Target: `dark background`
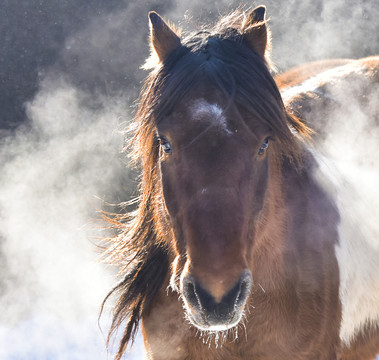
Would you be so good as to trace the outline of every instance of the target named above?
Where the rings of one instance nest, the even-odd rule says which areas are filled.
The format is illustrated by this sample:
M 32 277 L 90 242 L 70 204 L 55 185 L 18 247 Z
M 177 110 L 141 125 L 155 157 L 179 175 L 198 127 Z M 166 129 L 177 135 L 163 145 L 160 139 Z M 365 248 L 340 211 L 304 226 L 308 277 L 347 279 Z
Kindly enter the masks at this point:
M 111 94 L 118 91 L 133 92 L 124 100 L 129 101 L 135 98 L 144 75 L 139 66 L 148 53 L 147 38 L 148 29 L 147 12 L 152 9 L 190 30 L 191 25 L 215 21 L 219 14 L 224 14 L 238 6 L 252 6 L 248 1 L 191 1 L 187 2 L 169 1 L 75 0 L 2 0 L 0 8 L 0 124 L 2 129 L 12 129 L 25 120 L 24 103 L 32 99 L 38 90 L 41 79 L 49 72 L 64 74 L 74 85 L 92 92 L 107 92 Z M 288 1 L 266 1 L 272 29 L 275 61 L 281 70 L 302 62 L 331 57 L 361 57 L 378 53 L 379 13 L 379 3 L 373 0 L 313 1 L 292 0 Z M 185 25 L 184 15 L 191 21 Z

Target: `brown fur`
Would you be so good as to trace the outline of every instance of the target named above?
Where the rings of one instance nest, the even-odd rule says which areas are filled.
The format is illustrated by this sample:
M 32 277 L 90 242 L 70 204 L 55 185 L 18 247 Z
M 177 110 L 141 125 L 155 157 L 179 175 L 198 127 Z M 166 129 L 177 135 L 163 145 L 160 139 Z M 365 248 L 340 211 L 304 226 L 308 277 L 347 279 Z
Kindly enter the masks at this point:
M 141 319 L 148 359 L 208 359 L 314 360 L 353 359 L 359 352 L 360 360 L 369 359 L 376 346 L 376 334 L 372 333 L 368 347 L 362 349 L 363 334 L 349 350 L 341 348 L 339 333 L 341 310 L 339 299 L 339 273 L 334 247 L 338 240 L 339 213 L 329 196 L 312 177 L 317 165 L 306 145 L 309 128 L 293 115 L 302 115 L 301 108 L 290 102 L 286 111 L 277 87 L 269 72 L 267 55 L 261 37 L 256 46 L 247 39 L 246 29 L 250 29 L 241 14 L 236 13 L 215 27 L 183 40 L 150 75 L 142 91 L 137 116 L 137 131 L 132 143 L 134 158 L 141 163 L 142 174 L 138 207 L 135 213 L 111 220 L 120 235 L 110 240 L 108 255 L 111 261 L 123 266 L 122 275 L 125 279 L 111 292 L 118 295 L 110 336 L 124 322 L 125 329 L 116 359 L 120 359 L 136 332 Z M 190 321 L 191 304 L 183 309 L 183 277 L 192 276 L 218 302 L 234 287 L 244 269 L 249 269 L 253 277 L 253 285 L 246 304 L 244 317 L 234 329 L 217 334 L 199 331 Z M 199 98 L 222 107 L 231 136 L 221 130 L 205 116 L 194 121 L 190 104 Z M 256 155 L 267 135 L 275 139 L 263 155 Z M 173 153 L 164 153 L 161 140 L 171 142 Z M 283 75 L 282 83 L 297 83 Z M 249 15 L 251 26 L 257 17 Z M 301 81 L 307 77 L 295 71 Z M 259 19 L 259 29 L 267 25 Z M 308 67 L 308 74 L 317 73 Z

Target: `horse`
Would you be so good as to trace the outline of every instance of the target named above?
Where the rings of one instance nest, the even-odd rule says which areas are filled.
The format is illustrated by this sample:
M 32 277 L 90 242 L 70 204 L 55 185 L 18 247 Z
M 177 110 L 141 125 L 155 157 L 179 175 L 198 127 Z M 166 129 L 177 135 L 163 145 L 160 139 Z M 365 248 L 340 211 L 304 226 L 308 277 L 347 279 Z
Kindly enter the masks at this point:
M 106 252 L 108 260 L 120 267 L 122 279 L 106 298 L 116 296 L 108 342 L 121 326 L 123 330 L 115 359 L 121 359 L 141 327 L 147 359 L 171 359 L 350 360 L 372 360 L 379 351 L 379 250 L 375 239 L 363 232 L 364 222 L 356 224 L 352 208 L 346 209 L 337 194 L 339 186 L 329 187 L 328 166 L 323 165 L 322 151 L 330 141 L 328 130 L 328 114 L 346 114 L 343 91 L 352 90 L 351 79 L 359 80 L 359 92 L 355 94 L 356 101 L 368 103 L 367 93 L 378 91 L 379 57 L 356 60 L 332 60 L 305 65 L 274 77 L 270 54 L 270 31 L 265 17 L 266 7 L 260 6 L 248 11 L 237 11 L 221 19 L 215 26 L 184 36 L 154 12 L 149 12 L 151 55 L 145 66 L 151 70 L 142 90 L 138 103 L 135 134 L 131 141 L 132 157 L 141 168 L 139 195 L 134 210 L 109 219 L 117 233 L 109 241 Z M 377 119 L 377 105 L 369 116 Z

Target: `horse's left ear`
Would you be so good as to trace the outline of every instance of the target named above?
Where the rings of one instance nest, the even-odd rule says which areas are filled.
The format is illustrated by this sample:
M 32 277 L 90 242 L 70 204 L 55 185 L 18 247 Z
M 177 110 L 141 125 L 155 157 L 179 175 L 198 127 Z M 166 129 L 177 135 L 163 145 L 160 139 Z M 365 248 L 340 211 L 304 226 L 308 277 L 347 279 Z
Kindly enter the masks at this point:
M 251 48 L 259 55 L 264 58 L 266 54 L 266 51 L 270 50 L 270 33 L 266 23 L 265 17 L 266 7 L 263 5 L 257 7 L 248 14 L 245 21 L 242 26 L 242 32 L 243 36 Z
M 156 12 L 150 12 L 149 15 L 150 23 L 150 27 L 151 45 L 154 50 L 158 56 L 160 62 L 163 62 L 174 50 L 180 46 L 180 39 L 178 35 L 174 31 Z

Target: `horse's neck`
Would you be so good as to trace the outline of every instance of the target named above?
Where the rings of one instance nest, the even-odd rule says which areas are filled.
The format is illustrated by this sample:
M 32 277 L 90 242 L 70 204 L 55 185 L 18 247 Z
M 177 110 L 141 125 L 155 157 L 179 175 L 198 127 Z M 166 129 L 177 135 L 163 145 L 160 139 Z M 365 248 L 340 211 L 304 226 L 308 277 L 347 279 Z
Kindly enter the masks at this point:
M 253 237 L 253 245 L 250 265 L 253 272 L 256 285 L 265 289 L 275 289 L 281 286 L 283 275 L 283 254 L 285 246 L 285 237 L 287 222 L 287 210 L 285 204 L 285 194 L 282 182 L 282 172 L 280 166 L 271 166 L 270 172 L 269 181 L 264 207 L 261 214 L 252 231 Z
M 286 286 L 289 269 L 293 266 L 288 262 L 289 258 L 299 259 L 302 255 L 301 250 L 305 253 L 321 253 L 326 246 L 332 251 L 334 246 L 338 240 L 337 226 L 339 222 L 339 216 L 338 211 L 333 201 L 315 176 L 317 164 L 311 152 L 305 149 L 302 167 L 297 169 L 290 161 L 284 162 L 275 177 L 276 181 L 271 184 L 267 200 L 268 206 L 264 220 L 256 230 L 251 264 L 255 275 L 255 280 L 260 279 L 260 283 L 266 290 L 271 288 L 276 291 Z

